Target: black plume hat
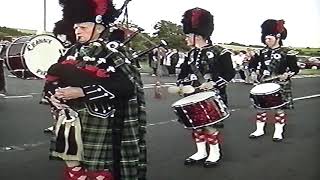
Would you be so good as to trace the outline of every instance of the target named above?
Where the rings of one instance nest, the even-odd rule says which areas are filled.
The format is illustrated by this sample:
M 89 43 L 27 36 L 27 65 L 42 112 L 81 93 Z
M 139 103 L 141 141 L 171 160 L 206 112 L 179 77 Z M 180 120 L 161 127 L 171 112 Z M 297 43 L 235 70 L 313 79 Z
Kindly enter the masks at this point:
M 65 20 L 72 23 L 72 24 L 84 22 L 93 22 L 95 23 L 107 25 L 114 22 L 116 18 L 119 14 L 118 10 L 116 10 L 113 4 L 112 0 L 59 0 L 60 5 L 62 6 L 63 18 Z
M 76 40 L 76 38 L 73 27 L 73 24 L 65 20 L 61 20 L 56 22 L 54 27 L 53 29 L 53 33 L 55 36 L 62 35 L 66 35 L 66 40 L 71 41 L 69 42 L 74 43 Z
M 208 38 L 210 37 L 214 29 L 214 24 L 213 15 L 208 11 L 204 9 L 200 8 L 195 8 L 187 10 L 185 13 L 184 13 L 182 21 L 181 21 L 183 25 L 183 32 L 186 34 L 192 33 L 203 36 L 203 37 Z
M 262 34 L 261 39 L 262 43 L 265 43 L 265 38 L 267 35 L 271 35 L 276 37 L 281 39 L 282 40 L 286 39 L 287 35 L 287 30 L 284 26 L 285 21 L 283 20 L 279 20 L 269 19 L 265 21 L 264 21 L 261 26 L 262 32 L 261 32 Z

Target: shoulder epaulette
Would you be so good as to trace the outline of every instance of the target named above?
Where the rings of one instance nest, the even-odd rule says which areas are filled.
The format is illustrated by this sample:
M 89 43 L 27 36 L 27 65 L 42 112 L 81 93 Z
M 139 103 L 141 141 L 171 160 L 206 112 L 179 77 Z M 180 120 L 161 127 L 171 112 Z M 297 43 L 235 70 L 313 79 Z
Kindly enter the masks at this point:
M 299 52 L 294 50 L 289 50 L 287 53 L 287 55 L 291 56 L 295 56 L 295 55 L 299 54 Z
M 221 46 L 217 45 L 211 45 L 213 46 L 209 46 L 203 49 L 209 49 L 207 50 L 213 51 L 214 54 L 222 56 L 220 55 L 222 55 L 228 52 L 231 53 L 231 51 Z

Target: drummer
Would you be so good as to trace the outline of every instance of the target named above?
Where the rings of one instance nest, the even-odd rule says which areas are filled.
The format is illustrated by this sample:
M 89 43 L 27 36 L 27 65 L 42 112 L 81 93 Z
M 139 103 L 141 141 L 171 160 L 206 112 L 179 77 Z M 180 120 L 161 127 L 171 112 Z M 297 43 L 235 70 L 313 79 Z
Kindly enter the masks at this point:
M 234 76 L 235 72 L 232 65 L 231 52 L 217 45 L 212 45 L 210 38 L 214 28 L 213 20 L 213 16 L 209 11 L 199 8 L 194 8 L 186 11 L 183 16 L 182 22 L 183 26 L 183 30 L 186 35 L 186 41 L 188 46 L 192 47 L 188 54 L 188 56 L 181 66 L 181 71 L 178 76 L 178 85 L 191 85 L 202 91 L 212 89 L 216 89 L 224 103 L 227 104 L 226 85 Z M 218 130 L 210 126 L 204 126 L 206 127 L 194 130 L 192 134 L 197 148 L 197 152 L 185 160 L 184 165 L 192 165 L 204 160 L 204 167 L 211 167 L 216 165 L 221 158 L 220 147 L 220 134 Z M 210 151 L 207 154 L 206 145 L 208 143 Z
M 299 68 L 297 64 L 297 60 L 296 55 L 293 51 L 289 51 L 282 47 L 282 42 L 287 36 L 287 30 L 284 26 L 284 21 L 280 20 L 268 19 L 261 24 L 262 32 L 261 41 L 267 46 L 261 50 L 258 59 L 257 57 L 253 63 L 253 70 L 260 69 L 260 81 L 264 82 L 263 81 L 267 79 L 273 79 L 273 77 L 278 77 L 273 81 L 281 86 L 282 90 L 282 95 L 287 103 L 283 106 L 277 109 L 274 115 L 275 131 L 274 130 L 273 141 L 277 142 L 282 141 L 283 137 L 283 130 L 287 120 L 287 116 L 284 109 L 289 108 L 293 108 L 292 99 L 291 82 L 290 78 L 299 72 Z M 260 137 L 264 135 L 264 130 L 265 124 L 267 120 L 267 115 L 266 111 L 261 110 L 257 109 L 256 120 L 256 131 L 255 131 L 249 135 L 249 138 L 255 138 Z

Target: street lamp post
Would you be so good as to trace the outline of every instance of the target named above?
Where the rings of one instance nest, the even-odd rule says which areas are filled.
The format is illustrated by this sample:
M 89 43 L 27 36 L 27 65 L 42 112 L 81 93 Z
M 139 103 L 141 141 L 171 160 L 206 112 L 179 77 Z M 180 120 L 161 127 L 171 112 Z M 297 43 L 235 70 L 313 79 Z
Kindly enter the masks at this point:
M 43 24 L 44 22 L 43 26 L 44 30 L 43 28 L 44 32 L 46 32 L 46 0 L 44 0 L 44 18 L 43 16 L 44 20 L 43 18 L 44 21 Z

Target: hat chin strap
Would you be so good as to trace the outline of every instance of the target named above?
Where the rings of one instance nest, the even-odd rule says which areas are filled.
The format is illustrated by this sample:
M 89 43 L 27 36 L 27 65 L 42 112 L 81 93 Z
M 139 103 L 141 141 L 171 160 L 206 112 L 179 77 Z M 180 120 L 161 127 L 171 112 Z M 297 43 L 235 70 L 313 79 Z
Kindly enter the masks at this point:
M 192 46 L 195 47 L 196 47 L 196 38 L 194 33 L 193 36 L 193 42 Z
M 89 43 L 92 39 L 94 35 L 94 33 L 96 30 L 96 23 L 94 23 L 94 27 L 93 27 L 89 40 L 85 43 Z

